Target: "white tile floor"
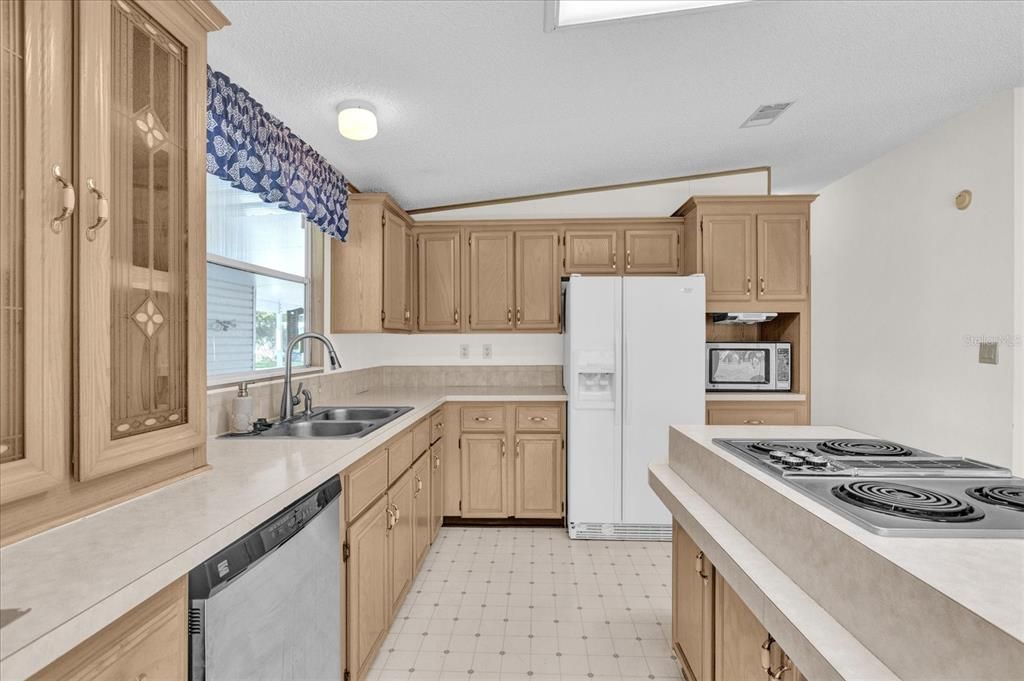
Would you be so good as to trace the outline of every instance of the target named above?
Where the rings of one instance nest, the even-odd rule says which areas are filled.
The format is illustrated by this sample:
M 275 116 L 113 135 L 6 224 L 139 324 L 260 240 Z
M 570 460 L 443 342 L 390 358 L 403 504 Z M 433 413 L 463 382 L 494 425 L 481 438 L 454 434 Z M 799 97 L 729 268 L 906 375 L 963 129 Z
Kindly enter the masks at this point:
M 571 541 L 563 528 L 443 528 L 387 637 L 369 675 L 370 681 L 419 680 L 505 681 L 511 679 L 538 681 L 605 679 L 679 680 L 680 676 L 670 646 L 671 616 L 671 543 Z

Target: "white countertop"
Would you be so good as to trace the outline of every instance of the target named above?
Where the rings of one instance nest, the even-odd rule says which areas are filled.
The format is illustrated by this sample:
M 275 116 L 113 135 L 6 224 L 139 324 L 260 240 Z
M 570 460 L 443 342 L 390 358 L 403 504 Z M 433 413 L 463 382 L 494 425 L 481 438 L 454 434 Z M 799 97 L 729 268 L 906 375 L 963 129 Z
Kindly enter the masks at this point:
M 714 444 L 711 440 L 718 438 L 790 439 L 795 438 L 879 437 L 836 427 L 802 426 L 676 426 L 677 430 L 707 450 L 743 470 L 792 502 L 802 507 L 1015 638 L 1024 643 L 1024 539 L 1006 538 L 927 538 L 882 536 L 874 534 L 824 506 L 771 474 Z
M 208 440 L 207 456 L 211 469 L 126 502 L 0 549 L 0 608 L 29 610 L 0 630 L 0 678 L 9 681 L 24 680 L 189 571 L 194 566 L 353 463 L 446 401 L 565 401 L 562 387 L 505 388 L 487 387 L 433 388 L 395 388 L 369 391 L 345 400 L 345 405 L 412 406 L 413 410 L 364 438 L 346 440 L 229 438 Z

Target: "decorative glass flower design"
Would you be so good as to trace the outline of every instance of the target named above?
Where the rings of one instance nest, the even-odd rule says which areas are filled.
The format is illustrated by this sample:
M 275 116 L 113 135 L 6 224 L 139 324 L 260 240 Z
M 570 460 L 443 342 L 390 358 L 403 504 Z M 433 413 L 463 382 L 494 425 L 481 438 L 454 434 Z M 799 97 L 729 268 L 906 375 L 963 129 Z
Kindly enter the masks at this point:
M 151 338 L 165 321 L 165 318 L 162 312 L 156 305 L 151 298 L 147 298 L 132 314 L 132 318 L 142 332 Z
M 164 144 L 168 138 L 168 134 L 160 120 L 153 111 L 151 107 L 147 106 L 138 112 L 135 116 L 135 123 L 138 129 L 143 136 L 148 147 L 155 150 Z

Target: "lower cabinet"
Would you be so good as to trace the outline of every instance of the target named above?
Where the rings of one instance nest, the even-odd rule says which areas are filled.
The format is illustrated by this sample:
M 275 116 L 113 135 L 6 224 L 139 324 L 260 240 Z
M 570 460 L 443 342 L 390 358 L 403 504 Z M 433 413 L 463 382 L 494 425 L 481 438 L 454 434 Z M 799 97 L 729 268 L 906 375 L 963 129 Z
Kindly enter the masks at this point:
M 516 517 L 529 518 L 562 518 L 562 506 L 564 477 L 561 438 L 560 434 L 517 434 L 515 445 L 515 497 L 514 512 Z
M 81 644 L 49 666 L 31 677 L 30 681 L 54 681 L 72 679 L 79 681 L 120 681 L 125 680 L 186 681 L 188 677 L 187 610 L 187 578 L 183 577 Z
M 494 434 L 486 433 L 469 433 L 463 435 L 461 441 L 462 497 L 461 502 L 462 518 L 501 518 L 510 516 L 506 502 L 506 461 L 507 451 L 506 438 L 503 433 Z
M 414 476 L 410 469 L 389 489 L 387 497 L 391 512 L 390 520 L 391 528 L 387 536 L 389 565 L 391 612 L 392 617 L 396 614 L 411 585 L 415 570 L 414 547 Z
M 431 457 L 427 454 L 423 454 L 414 465 L 411 472 L 413 489 L 413 511 L 410 519 L 412 526 L 413 540 L 414 570 L 418 571 L 429 549 L 433 537 L 432 526 L 431 489 Z
M 445 472 L 443 466 L 444 457 L 443 453 L 444 441 L 438 441 L 430 446 L 428 456 L 430 460 L 430 494 L 431 516 L 431 542 L 435 539 L 440 530 L 443 521 L 444 511 L 444 480 Z
M 390 593 L 390 576 L 387 569 L 381 569 L 390 564 L 390 538 L 393 513 L 387 495 L 381 497 L 366 512 L 347 526 L 346 559 L 347 594 L 346 641 L 347 646 L 346 663 L 352 678 L 356 680 L 365 678 L 380 644 L 387 633 L 391 622 L 392 604 Z
M 706 403 L 707 425 L 808 425 L 807 407 L 805 402 L 799 402 L 714 401 Z
M 673 533 L 673 556 L 672 641 L 685 680 L 692 681 L 806 681 L 791 660 L 757 618 L 681 527 L 674 522 Z

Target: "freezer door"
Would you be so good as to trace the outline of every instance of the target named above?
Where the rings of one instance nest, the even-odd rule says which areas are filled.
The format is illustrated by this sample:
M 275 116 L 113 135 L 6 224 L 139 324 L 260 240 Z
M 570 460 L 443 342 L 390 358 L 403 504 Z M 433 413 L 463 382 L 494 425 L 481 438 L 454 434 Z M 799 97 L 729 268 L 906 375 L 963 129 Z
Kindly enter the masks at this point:
M 648 482 L 648 468 L 651 462 L 662 462 L 668 460 L 668 431 L 670 425 L 703 424 L 705 420 L 703 363 L 705 334 L 705 289 L 703 276 L 683 277 L 633 277 L 624 279 L 622 311 L 623 336 L 622 457 L 622 522 L 629 524 L 671 524 L 671 515 L 650 488 Z
M 620 448 L 621 440 L 620 415 L 620 323 L 622 279 L 618 277 L 571 277 L 568 283 L 566 299 L 565 387 L 569 398 L 567 421 L 567 511 L 570 536 L 575 537 L 579 524 L 618 522 L 621 512 Z
M 343 663 L 341 614 L 344 610 L 341 569 L 339 496 L 313 518 L 305 528 L 205 601 L 204 626 L 205 658 L 205 681 L 338 681 L 342 677 Z

